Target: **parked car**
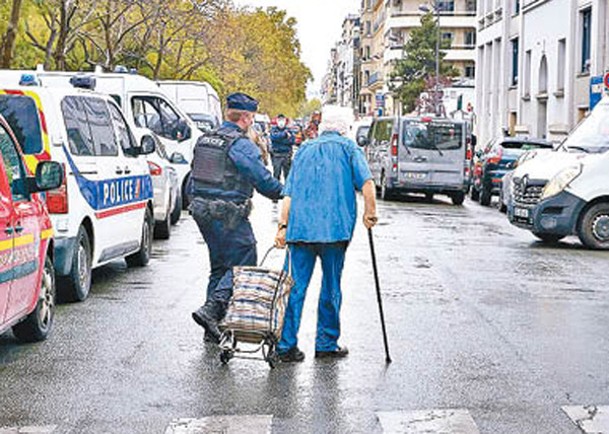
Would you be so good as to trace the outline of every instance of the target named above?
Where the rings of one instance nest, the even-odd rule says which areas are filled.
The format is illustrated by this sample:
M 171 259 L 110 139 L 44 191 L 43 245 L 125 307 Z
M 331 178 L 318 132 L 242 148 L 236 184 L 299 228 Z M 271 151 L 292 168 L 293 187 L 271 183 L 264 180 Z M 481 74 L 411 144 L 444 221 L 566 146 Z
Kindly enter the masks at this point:
M 153 187 L 153 191 L 154 239 L 169 239 L 171 234 L 171 227 L 175 219 L 176 223 L 181 213 L 181 198 L 177 199 L 180 194 L 179 179 L 176 171 L 172 166 L 167 156 L 162 142 L 154 135 L 149 133 L 149 136 L 144 140 L 154 140 L 155 143 L 150 145 L 155 147 L 156 151 L 147 156 L 148 165 Z M 175 213 L 178 213 L 177 218 L 171 216 Z M 147 130 L 139 129 L 145 133 Z
M 21 77 L 25 74 L 29 75 L 44 86 L 70 88 L 74 86 L 82 86 L 110 96 L 115 100 L 130 123 L 135 126 L 149 129 L 155 133 L 165 145 L 167 152 L 173 161 L 180 161 L 184 160 L 189 164 L 192 160 L 195 143 L 203 133 L 198 129 L 196 123 L 174 102 L 161 89 L 158 84 L 141 75 L 129 73 L 125 68 L 118 69 L 123 72 L 105 73 L 99 66 L 92 72 L 45 71 L 40 64 L 35 71 L 27 71 L 5 70 L 0 71 L 0 87 L 6 87 L 17 86 L 21 81 Z M 189 177 L 190 170 L 179 172 L 182 191 L 185 193 Z M 188 198 L 184 193 L 182 206 L 186 207 L 188 203 Z
M 569 235 L 576 235 L 587 248 L 609 250 L 609 97 L 605 97 L 597 105 L 588 117 L 578 125 L 556 151 L 537 158 L 516 170 L 513 180 L 514 202 L 508 209 L 508 217 L 512 224 L 530 231 L 543 242 L 554 243 Z
M 436 193 L 449 196 L 455 205 L 462 205 L 467 187 L 465 173 L 468 164 L 466 158 L 467 126 L 464 122 L 430 117 L 384 117 L 374 120 L 368 138 L 360 136 L 358 142 L 361 146 L 366 146 L 369 164 L 381 199 L 390 200 L 401 192 L 423 193 L 430 201 Z
M 22 151 L 33 165 L 48 159 L 62 163 L 66 175 L 60 188 L 47 193 L 47 204 L 55 231 L 54 252 L 53 256 L 55 271 L 65 284 L 60 286 L 68 299 L 83 300 L 87 297 L 91 284 L 91 269 L 124 257 L 130 266 L 145 266 L 150 258 L 153 221 L 153 188 L 148 166 L 145 156 L 155 151 L 150 136 L 145 135 L 136 143 L 131 127 L 113 97 L 81 89 L 30 86 L 5 88 L 0 97 L 0 114 L 12 114 L 7 119 L 17 137 L 26 137 Z
M 543 139 L 528 138 L 520 137 L 500 137 L 490 141 L 485 148 L 476 152 L 473 175 L 473 181 L 471 189 L 471 196 L 472 200 L 479 201 L 482 206 L 490 206 L 493 196 L 499 195 L 501 188 L 501 180 L 505 174 L 514 169 L 517 160 L 524 152 L 534 149 L 552 149 L 553 145 L 549 142 Z
M 503 176 L 499 196 L 498 210 L 503 213 L 506 213 L 509 205 L 513 202 L 513 186 L 512 182 L 515 170 L 530 161 L 539 156 L 552 151 L 548 149 L 540 149 L 534 150 L 527 151 L 521 155 L 513 166 L 515 168 Z
M 38 164 L 34 178 L 24 161 L 19 144 L 4 117 L 0 116 L 0 210 L 0 335 L 12 327 L 13 333 L 18 339 L 27 342 L 44 340 L 50 333 L 54 321 L 56 292 L 53 262 L 53 229 L 41 192 L 57 188 L 63 183 L 63 169 L 58 163 L 46 161 Z

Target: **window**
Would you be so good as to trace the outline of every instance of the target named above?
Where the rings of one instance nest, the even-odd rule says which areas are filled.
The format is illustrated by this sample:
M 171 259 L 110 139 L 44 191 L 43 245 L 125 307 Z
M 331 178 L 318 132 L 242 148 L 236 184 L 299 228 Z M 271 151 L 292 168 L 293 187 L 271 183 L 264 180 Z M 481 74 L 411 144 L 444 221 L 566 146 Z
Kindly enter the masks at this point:
M 129 156 L 135 156 L 134 150 L 137 148 L 136 142 L 121 112 L 113 103 L 109 105 L 113 122 L 116 128 L 118 135 L 119 143 L 125 154 Z
M 390 142 L 393 130 L 393 121 L 389 120 L 383 120 L 378 122 L 377 122 L 375 127 L 373 136 L 376 143 L 378 145 L 384 142 Z
M 77 96 L 67 96 L 62 102 L 61 106 L 68 137 L 68 143 L 72 154 L 80 156 L 118 156 L 118 149 L 110 116 L 106 103 L 103 99 Z
M 9 134 L 3 127 L 0 127 L 0 152 L 2 156 L 6 173 L 11 190 L 13 200 L 24 200 L 27 196 L 25 190 L 25 173 L 20 156 L 16 148 L 14 143 Z
M 562 39 L 558 41 L 558 52 L 557 59 L 558 57 L 557 80 L 557 91 L 564 91 L 565 85 L 565 80 L 566 58 L 566 39 Z
M 365 33 L 367 37 L 371 35 L 371 23 L 370 21 L 366 21 Z
M 441 36 L 442 46 L 446 48 L 450 48 L 452 45 L 454 37 L 454 34 L 451 32 L 442 32 Z
M 464 71 L 465 77 L 468 78 L 472 79 L 475 78 L 475 66 L 473 65 L 466 65 Z
M 466 0 L 466 12 L 476 12 L 477 9 L 476 0 Z
M 454 0 L 438 0 L 437 3 L 438 10 L 442 12 L 454 12 Z
M 519 72 L 519 38 L 515 38 L 511 40 L 511 86 L 518 86 Z
M 40 154 L 43 150 L 43 145 L 38 110 L 33 99 L 27 96 L 11 95 L 0 95 L 0 114 L 5 118 L 9 125 L 22 149 L 22 152 L 27 155 Z
M 180 117 L 168 103 L 162 99 L 157 97 L 134 97 L 132 100 L 134 119 L 137 126 L 148 128 L 161 137 L 172 140 L 176 140 L 180 137 L 179 125 Z
M 520 12 L 520 0 L 513 0 L 513 13 L 514 15 L 518 15 Z
M 469 30 L 465 32 L 465 46 L 468 47 L 474 47 L 476 43 L 476 32 L 472 30 Z
M 581 54 L 581 73 L 590 73 L 591 46 L 591 16 L 592 18 L 591 8 L 587 8 L 581 12 L 582 39 Z
M 367 46 L 365 48 L 365 54 L 364 59 L 366 60 L 370 60 L 371 56 L 370 48 L 371 47 Z
M 414 121 L 405 121 L 403 127 L 403 141 L 404 145 L 410 148 L 421 149 L 450 150 L 458 149 L 462 147 L 463 137 L 462 125 L 455 123 L 430 123 Z

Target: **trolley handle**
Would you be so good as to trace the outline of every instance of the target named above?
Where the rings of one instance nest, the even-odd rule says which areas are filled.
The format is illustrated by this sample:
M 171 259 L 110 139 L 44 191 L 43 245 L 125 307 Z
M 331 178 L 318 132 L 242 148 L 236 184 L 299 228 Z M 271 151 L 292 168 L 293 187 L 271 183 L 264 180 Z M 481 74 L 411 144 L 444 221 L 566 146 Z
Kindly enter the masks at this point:
M 292 278 L 292 262 L 291 251 L 289 247 L 286 247 L 287 254 L 288 260 L 288 276 Z M 261 268 L 264 264 L 269 254 L 274 250 L 278 249 L 277 247 L 273 246 L 269 249 L 268 249 L 260 263 Z

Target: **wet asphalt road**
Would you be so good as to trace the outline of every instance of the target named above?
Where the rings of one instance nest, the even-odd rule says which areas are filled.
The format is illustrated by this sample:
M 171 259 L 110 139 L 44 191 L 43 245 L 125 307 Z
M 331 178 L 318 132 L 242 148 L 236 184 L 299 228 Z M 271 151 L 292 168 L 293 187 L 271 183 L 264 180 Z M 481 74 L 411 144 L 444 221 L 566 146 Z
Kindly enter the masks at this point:
M 192 322 L 189 314 L 202 302 L 208 267 L 207 252 L 190 217 L 183 217 L 169 241 L 155 243 L 153 260 L 146 269 L 129 269 L 120 261 L 95 271 L 93 292 L 85 303 L 60 305 L 52 337 L 42 344 L 19 345 L 9 333 L 0 338 L 0 426 L 54 425 L 56 433 L 163 433 L 173 419 L 228 415 L 272 415 L 272 432 L 382 433 L 379 415 L 390 411 L 396 418 L 408 411 L 438 409 L 466 409 L 480 433 L 581 433 L 560 408 L 567 405 L 609 404 L 609 323 L 608 254 L 583 250 L 575 239 L 551 248 L 538 244 L 530 234 L 510 226 L 503 215 L 470 202 L 455 208 L 442 199 L 430 204 L 418 200 L 379 204 L 381 221 L 375 232 L 393 365 L 385 366 L 366 232 L 359 226 L 349 251 L 344 275 L 343 340 L 352 351 L 348 359 L 336 362 L 317 361 L 312 357 L 319 276 L 314 277 L 305 310 L 300 347 L 308 354 L 304 364 L 283 366 L 271 371 L 264 362 L 232 360 L 227 368 L 220 366 L 217 351 L 203 344 L 201 329 Z M 276 224 L 277 208 L 258 197 L 253 217 L 261 254 L 271 242 Z

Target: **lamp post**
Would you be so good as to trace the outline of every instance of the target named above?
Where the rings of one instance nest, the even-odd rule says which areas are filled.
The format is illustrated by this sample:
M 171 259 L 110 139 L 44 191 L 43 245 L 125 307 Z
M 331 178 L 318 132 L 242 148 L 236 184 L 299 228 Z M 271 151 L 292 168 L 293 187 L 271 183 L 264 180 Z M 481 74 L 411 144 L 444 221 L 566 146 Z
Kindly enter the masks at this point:
M 431 8 L 427 5 L 424 4 L 419 6 L 419 10 L 425 13 L 429 13 L 433 10 L 435 14 L 436 20 L 437 33 L 436 38 L 435 55 L 436 59 L 435 70 L 434 101 L 434 111 L 436 116 L 439 116 L 439 88 L 440 66 L 440 10 L 439 5 L 437 0 L 432 0 Z

